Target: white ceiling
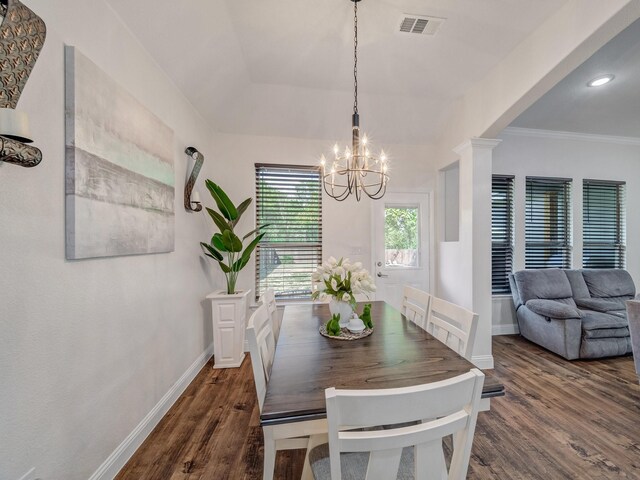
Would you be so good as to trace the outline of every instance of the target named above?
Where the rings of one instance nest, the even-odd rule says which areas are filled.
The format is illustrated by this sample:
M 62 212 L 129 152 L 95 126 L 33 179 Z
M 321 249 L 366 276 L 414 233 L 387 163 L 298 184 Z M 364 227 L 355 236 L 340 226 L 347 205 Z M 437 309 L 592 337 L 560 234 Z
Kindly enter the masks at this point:
M 179 2 L 164 0 L 108 0 L 153 57 L 215 129 L 222 132 L 332 139 L 344 139 L 348 135 L 352 108 L 353 4 L 350 0 L 187 0 Z M 377 143 L 429 143 L 437 137 L 453 102 L 483 77 L 522 40 L 568 0 L 365 0 L 359 3 L 359 83 L 361 123 Z M 435 37 L 396 34 L 402 12 L 447 18 Z
M 525 128 L 632 137 L 640 137 L 640 20 L 637 20 L 597 52 L 558 84 L 514 121 L 511 126 Z M 600 87 L 587 87 L 587 82 L 602 74 L 615 74 L 615 81 Z

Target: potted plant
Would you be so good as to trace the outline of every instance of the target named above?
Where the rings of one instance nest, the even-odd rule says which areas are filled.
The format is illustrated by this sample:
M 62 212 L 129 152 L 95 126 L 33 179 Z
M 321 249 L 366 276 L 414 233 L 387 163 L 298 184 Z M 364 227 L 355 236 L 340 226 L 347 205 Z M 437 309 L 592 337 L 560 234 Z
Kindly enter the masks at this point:
M 312 273 L 312 281 L 314 285 L 312 296 L 313 300 L 330 298 L 329 308 L 332 314 L 340 316 L 340 327 L 346 327 L 354 312 L 356 305 L 355 295 L 360 294 L 368 295 L 376 290 L 374 283 L 368 271 L 362 267 L 362 263 L 358 262 L 352 264 L 348 258 L 337 260 L 332 256 Z
M 205 184 L 216 204 L 218 211 L 206 207 L 207 211 L 219 231 L 213 235 L 209 243 L 200 242 L 205 254 L 217 262 L 226 277 L 226 290 L 216 291 L 206 297 L 212 302 L 212 317 L 214 340 L 214 368 L 239 367 L 244 359 L 244 340 L 245 324 L 250 290 L 236 291 L 236 284 L 239 272 L 247 265 L 253 252 L 265 233 L 260 231 L 267 226 L 266 224 L 248 233 L 241 238 L 235 232 L 235 228 L 252 201 L 251 197 L 236 206 L 220 186 L 210 180 L 206 180 Z M 245 247 L 244 242 L 250 239 L 249 243 Z

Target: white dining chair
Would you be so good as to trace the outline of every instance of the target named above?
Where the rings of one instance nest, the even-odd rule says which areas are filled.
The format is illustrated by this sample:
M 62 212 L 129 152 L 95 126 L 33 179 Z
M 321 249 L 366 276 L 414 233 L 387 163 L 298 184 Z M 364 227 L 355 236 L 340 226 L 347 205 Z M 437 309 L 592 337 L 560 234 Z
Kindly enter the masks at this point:
M 426 324 L 426 331 L 446 345 L 468 360 L 471 361 L 478 320 L 478 315 L 462 307 L 436 297 L 432 297 Z
M 273 332 L 270 318 L 268 312 L 267 305 L 263 304 L 256 309 L 249 319 L 246 331 L 246 336 L 248 343 L 260 411 L 262 409 L 264 400 L 266 393 L 266 387 L 270 374 L 275 352 L 275 338 Z
M 633 356 L 637 375 L 640 381 L 640 302 L 636 300 L 636 301 L 626 301 L 627 311 L 627 315 Z
M 263 480 L 273 480 L 277 450 L 302 449 L 310 449 L 326 440 L 327 424 L 326 419 L 320 419 L 282 424 L 263 426 L 264 442 L 264 463 Z M 265 303 L 257 308 L 249 319 L 246 331 L 246 337 L 248 341 L 254 379 L 260 412 L 262 412 L 267 388 L 275 353 L 275 339 L 273 334 L 271 321 L 268 312 L 267 304 Z M 303 474 L 303 478 L 311 478 L 307 452 Z
M 272 328 L 274 335 L 275 342 L 277 343 L 279 336 L 281 324 L 281 319 L 277 308 L 275 292 L 274 288 L 267 288 L 260 297 L 259 301 L 267 306 L 268 313 L 272 324 Z
M 430 294 L 410 286 L 404 286 L 403 298 L 401 306 L 401 313 L 410 321 L 424 329 L 426 325 L 426 320 L 430 306 L 431 296 Z
M 447 380 L 429 384 L 402 388 L 374 390 L 337 390 L 331 387 L 325 391 L 329 433 L 328 443 L 314 448 L 310 453 L 311 467 L 315 480 L 339 479 L 344 480 L 359 479 L 374 480 L 407 479 L 426 480 L 465 480 L 467 472 L 484 379 L 484 375 L 476 368 L 467 373 Z M 449 435 L 453 435 L 453 454 L 447 471 L 442 440 Z M 396 425 L 396 428 L 375 429 L 362 427 L 373 427 L 382 423 Z

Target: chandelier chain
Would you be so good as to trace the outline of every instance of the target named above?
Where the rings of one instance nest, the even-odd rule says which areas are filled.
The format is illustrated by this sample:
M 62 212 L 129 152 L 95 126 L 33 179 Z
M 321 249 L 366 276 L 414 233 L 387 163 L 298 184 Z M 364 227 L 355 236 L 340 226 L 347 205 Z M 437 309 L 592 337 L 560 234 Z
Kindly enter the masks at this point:
M 357 7 L 358 3 L 356 0 L 354 3 L 354 113 L 358 115 L 358 87 L 357 66 L 358 56 L 357 58 L 358 36 L 358 26 Z

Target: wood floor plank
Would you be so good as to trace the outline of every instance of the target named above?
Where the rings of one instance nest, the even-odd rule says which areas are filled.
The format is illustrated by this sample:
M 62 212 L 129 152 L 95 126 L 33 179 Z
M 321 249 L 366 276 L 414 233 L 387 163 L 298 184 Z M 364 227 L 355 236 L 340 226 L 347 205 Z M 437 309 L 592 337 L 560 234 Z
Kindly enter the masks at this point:
M 631 357 L 569 362 L 517 336 L 494 337 L 495 374 L 506 386 L 506 397 L 492 399 L 491 411 L 479 414 L 468 478 L 482 480 L 640 479 L 640 388 Z M 239 369 L 214 370 L 209 363 L 200 373 L 120 473 L 117 480 L 249 480 L 262 478 L 263 442 L 250 362 L 248 357 Z M 301 475 L 304 450 L 277 452 L 275 479 L 297 479 Z

